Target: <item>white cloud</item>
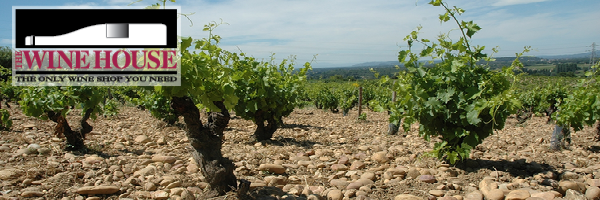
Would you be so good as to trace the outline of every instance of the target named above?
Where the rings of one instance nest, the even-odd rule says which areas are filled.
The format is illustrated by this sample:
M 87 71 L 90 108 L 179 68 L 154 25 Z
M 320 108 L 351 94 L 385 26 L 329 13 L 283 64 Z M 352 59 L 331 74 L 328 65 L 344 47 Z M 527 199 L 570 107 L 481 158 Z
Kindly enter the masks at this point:
M 491 5 L 496 6 L 507 6 L 523 4 L 536 3 L 548 1 L 551 1 L 549 0 L 499 0 L 495 3 Z
M 3 46 L 6 45 L 12 45 L 13 42 L 12 39 L 1 39 L 0 42 L 0 44 L 3 44 Z

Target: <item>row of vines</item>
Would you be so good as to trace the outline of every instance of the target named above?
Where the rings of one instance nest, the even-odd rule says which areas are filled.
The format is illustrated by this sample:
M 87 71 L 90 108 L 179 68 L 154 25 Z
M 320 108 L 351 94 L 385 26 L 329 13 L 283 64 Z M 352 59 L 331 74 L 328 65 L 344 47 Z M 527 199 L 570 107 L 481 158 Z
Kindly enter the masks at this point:
M 307 83 L 307 90 L 304 95 L 304 100 L 307 104 L 311 104 L 320 109 L 328 110 L 335 113 L 339 112 L 341 110 L 344 116 L 348 115 L 348 111 L 358 106 L 359 101 L 359 97 L 362 97 L 362 105 L 373 111 L 379 112 L 387 110 L 389 103 L 391 103 L 392 97 L 391 84 L 383 84 L 378 81 L 346 82 L 336 82 L 324 83 L 321 81 L 314 81 Z

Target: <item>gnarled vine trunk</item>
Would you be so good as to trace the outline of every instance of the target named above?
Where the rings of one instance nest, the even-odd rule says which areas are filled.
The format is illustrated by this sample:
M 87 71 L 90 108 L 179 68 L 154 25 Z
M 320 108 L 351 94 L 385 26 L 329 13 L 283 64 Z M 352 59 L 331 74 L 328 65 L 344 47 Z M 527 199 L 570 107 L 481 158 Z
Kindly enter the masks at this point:
M 277 129 L 278 127 L 278 123 L 274 116 L 270 113 L 261 110 L 257 111 L 255 115 L 254 120 L 257 126 L 253 136 L 255 141 L 257 141 L 270 140 Z M 266 120 L 267 124 L 265 126 L 265 122 Z
M 200 119 L 200 112 L 190 97 L 172 97 L 171 106 L 179 115 L 183 116 L 187 128 L 186 133 L 192 147 L 189 150 L 193 157 L 196 161 L 210 188 L 208 196 L 212 196 L 223 195 L 236 187 L 237 179 L 233 172 L 235 167 L 232 161 L 227 158 L 223 157 L 221 150 L 223 133 L 230 119 L 230 115 L 223 102 L 219 101 L 213 102 L 222 112 L 210 112 L 207 124 L 203 125 Z
M 67 141 L 67 148 L 65 149 L 71 150 L 75 150 L 84 148 L 84 143 L 85 135 L 93 130 L 92 126 L 88 124 L 87 120 L 89 119 L 93 109 L 86 109 L 84 115 L 80 121 L 80 126 L 75 130 L 72 129 L 69 124 L 65 117 L 60 114 L 56 113 L 52 111 L 47 112 L 48 117 L 57 124 L 55 128 L 55 134 L 59 136 L 64 136 Z

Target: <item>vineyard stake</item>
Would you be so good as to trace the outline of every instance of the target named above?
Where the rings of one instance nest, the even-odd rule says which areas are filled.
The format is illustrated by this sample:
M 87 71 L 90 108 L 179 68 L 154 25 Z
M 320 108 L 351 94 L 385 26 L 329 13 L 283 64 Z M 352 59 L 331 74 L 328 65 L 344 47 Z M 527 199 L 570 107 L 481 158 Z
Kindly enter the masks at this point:
M 358 117 L 362 116 L 361 115 L 362 109 L 362 87 L 363 86 L 359 87 L 359 100 L 358 105 L 359 103 L 358 107 L 359 105 L 358 110 Z

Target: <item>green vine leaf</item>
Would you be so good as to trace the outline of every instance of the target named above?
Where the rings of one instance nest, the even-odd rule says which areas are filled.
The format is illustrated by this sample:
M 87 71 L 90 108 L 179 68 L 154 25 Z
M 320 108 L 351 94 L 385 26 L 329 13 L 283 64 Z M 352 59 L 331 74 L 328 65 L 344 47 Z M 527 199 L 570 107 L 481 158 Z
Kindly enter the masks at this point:
M 464 20 L 462 26 L 466 28 L 467 30 L 466 36 L 467 35 L 470 39 L 477 31 L 481 30 L 481 27 L 480 27 L 476 24 L 473 23 L 473 21 L 466 22 L 465 24 Z

